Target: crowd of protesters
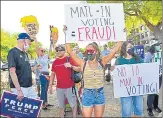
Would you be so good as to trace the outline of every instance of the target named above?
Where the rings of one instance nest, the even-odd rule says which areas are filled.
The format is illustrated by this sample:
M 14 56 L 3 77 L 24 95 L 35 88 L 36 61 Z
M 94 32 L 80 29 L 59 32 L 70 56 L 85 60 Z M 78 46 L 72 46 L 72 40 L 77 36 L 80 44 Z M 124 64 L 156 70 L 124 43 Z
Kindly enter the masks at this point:
M 51 68 L 49 64 L 51 49 L 46 55 L 44 48 L 38 46 L 37 39 L 32 40 L 30 36 L 26 33 L 19 33 L 17 40 L 17 46 L 11 49 L 8 54 L 9 79 L 11 90 L 11 92 L 17 94 L 18 99 L 21 100 L 26 97 L 37 99 L 41 99 L 43 101 L 42 110 L 48 110 L 55 105 L 48 104 L 48 89 L 52 95 L 53 91 L 53 85 L 55 77 L 57 81 L 56 86 L 56 91 L 59 107 L 59 113 L 60 117 L 64 117 L 65 113 L 64 109 L 65 107 L 65 100 L 67 97 L 68 103 L 71 105 L 73 117 L 76 117 L 78 100 L 76 95 L 73 91 L 75 84 L 72 78 L 72 71 L 81 72 L 84 79 L 81 81 L 82 93 L 81 105 L 82 109 L 82 113 L 83 117 L 91 117 L 93 113 L 95 117 L 102 117 L 105 109 L 106 99 L 104 93 L 104 83 L 106 80 L 110 81 L 111 75 L 109 80 L 105 78 L 105 71 L 108 70 L 109 75 L 116 65 L 130 64 L 145 63 L 149 63 L 153 62 L 153 55 L 158 51 L 159 45 L 152 45 L 146 55 L 144 60 L 135 54 L 132 44 L 128 41 L 124 42 L 118 42 L 112 50 L 108 49 L 107 45 L 104 45 L 104 50 L 100 51 L 98 44 L 94 42 L 87 45 L 85 48 L 84 54 L 81 53 L 78 46 L 74 47 L 72 50 L 70 44 L 66 43 L 65 45 L 56 45 L 56 42 L 53 42 L 54 51 L 56 52 L 56 56 Z M 120 100 L 122 117 L 143 116 L 143 94 L 138 96 L 126 97 L 121 97 Z M 152 94 L 147 96 L 147 103 L 148 109 L 147 109 L 149 116 L 153 116 L 153 110 L 159 113 L 163 112 L 159 107 L 158 103 L 159 95 L 155 94 Z M 36 47 L 37 60 L 36 59 L 34 67 L 31 68 L 28 56 L 26 52 L 34 40 Z M 32 85 L 32 72 L 36 74 L 36 78 L 37 92 Z M 160 73 L 160 86 L 161 88 L 162 75 Z M 62 31 L 66 32 L 67 28 L 65 25 Z M 110 62 L 114 59 L 113 64 Z

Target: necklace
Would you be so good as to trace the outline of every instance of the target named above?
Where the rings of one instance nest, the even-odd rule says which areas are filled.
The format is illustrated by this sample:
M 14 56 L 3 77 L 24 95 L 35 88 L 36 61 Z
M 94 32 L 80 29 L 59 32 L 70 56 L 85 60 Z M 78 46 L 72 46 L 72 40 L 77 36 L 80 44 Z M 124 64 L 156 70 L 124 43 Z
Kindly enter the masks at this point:
M 95 78 L 96 74 L 95 70 L 97 69 L 98 65 L 98 63 L 94 62 L 96 63 L 92 63 L 88 62 L 89 66 L 93 71 L 93 73 L 92 73 Z

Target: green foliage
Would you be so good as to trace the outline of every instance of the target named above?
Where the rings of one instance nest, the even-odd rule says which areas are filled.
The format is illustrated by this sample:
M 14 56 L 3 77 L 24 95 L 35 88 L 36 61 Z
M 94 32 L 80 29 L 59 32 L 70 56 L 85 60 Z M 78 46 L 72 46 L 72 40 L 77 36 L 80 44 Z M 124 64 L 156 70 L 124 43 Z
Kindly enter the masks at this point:
M 108 46 L 109 48 L 113 48 L 113 47 L 115 44 L 115 42 L 108 42 Z
M 128 35 L 130 35 L 130 30 L 131 32 L 132 28 L 138 28 L 140 29 L 140 25 L 145 25 L 149 26 L 150 25 L 146 23 L 150 23 L 155 26 L 160 22 L 161 22 L 162 18 L 162 1 L 131 1 L 127 1 L 121 0 L 123 1 L 117 0 L 113 1 L 109 0 L 108 1 L 96 0 L 95 1 L 87 0 L 88 3 L 119 3 L 123 3 L 124 7 L 125 17 L 125 23 Z M 141 32 L 140 30 L 138 31 Z
M 50 55 L 50 59 L 54 59 L 56 56 L 56 55 L 55 51 L 52 51 Z
M 78 44 L 76 43 L 71 43 L 70 45 L 72 49 L 76 46 L 78 46 Z
M 129 32 L 133 27 L 135 28 L 139 28 L 140 26 L 141 25 L 145 25 L 143 24 L 147 25 L 146 22 L 144 22 L 145 19 L 149 22 L 155 26 L 160 22 L 161 22 L 162 18 L 162 2 L 160 1 L 132 1 L 134 2 L 124 1 L 126 2 L 122 2 L 124 3 L 125 19 L 126 29 L 127 27 L 128 32 L 129 34 Z
M 1 50 L 1 59 L 2 61 L 6 61 L 7 60 L 7 56 L 9 51 L 11 48 L 16 46 L 17 40 L 17 33 L 11 34 L 10 33 L 5 31 L 2 29 L 1 30 L 1 42 L 0 46 Z
M 85 48 L 80 48 L 80 52 L 84 53 L 85 52 Z
M 1 50 L 1 60 L 3 61 L 7 61 L 7 56 L 10 49 L 16 46 L 17 46 L 17 39 L 18 33 L 14 33 L 12 34 L 8 32 L 3 30 L 2 28 L 1 30 L 1 42 L 0 46 Z M 29 58 L 32 59 L 36 58 L 35 44 L 34 41 L 27 52 L 29 54 Z M 39 45 L 43 45 L 40 43 L 39 41 Z
M 36 59 L 37 55 L 36 57 L 35 44 L 33 41 L 30 47 L 27 51 L 28 55 L 30 59 Z M 39 41 L 38 44 L 39 46 L 43 46 L 42 45 Z

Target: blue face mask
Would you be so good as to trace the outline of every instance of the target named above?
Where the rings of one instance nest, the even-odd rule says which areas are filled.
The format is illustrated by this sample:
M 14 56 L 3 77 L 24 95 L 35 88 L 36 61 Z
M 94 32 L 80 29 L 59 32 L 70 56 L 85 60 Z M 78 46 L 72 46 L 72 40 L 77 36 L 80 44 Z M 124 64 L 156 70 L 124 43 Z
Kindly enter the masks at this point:
M 129 48 L 131 49 L 128 49 L 127 53 L 130 55 L 133 55 L 134 53 L 134 48 Z

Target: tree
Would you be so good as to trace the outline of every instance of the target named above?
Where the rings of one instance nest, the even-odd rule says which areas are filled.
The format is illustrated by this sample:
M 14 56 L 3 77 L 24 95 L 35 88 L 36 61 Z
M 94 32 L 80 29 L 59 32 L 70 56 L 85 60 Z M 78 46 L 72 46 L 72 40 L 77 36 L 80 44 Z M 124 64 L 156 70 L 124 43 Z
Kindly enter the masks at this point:
M 115 45 L 115 42 L 108 42 L 108 46 L 110 49 L 114 47 L 113 46 Z
M 36 46 L 34 42 L 32 42 L 30 47 L 27 51 L 27 53 L 30 59 L 36 59 L 37 55 L 36 57 L 35 45 Z M 39 41 L 38 44 L 39 46 L 43 46 L 42 45 Z
M 12 34 L 12 35 L 8 32 L 7 32 L 2 29 L 1 30 L 1 42 L 0 46 L 1 50 L 1 59 L 2 61 L 6 61 L 7 60 L 7 56 L 9 51 L 11 48 L 16 46 L 16 43 L 17 33 Z
M 17 45 L 17 39 L 18 33 L 14 33 L 12 34 L 8 32 L 3 30 L 2 28 L 1 31 L 1 42 L 0 46 L 1 50 L 1 60 L 3 61 L 7 61 L 7 57 L 9 50 Z M 26 52 L 29 54 L 29 58 L 32 59 L 36 58 L 35 43 L 32 43 L 28 51 Z M 39 45 L 43 45 L 40 43 L 39 41 Z
M 135 28 L 139 28 L 141 24 L 142 26 L 143 24 L 145 25 L 153 32 L 155 37 L 159 39 L 161 42 L 162 38 L 162 28 L 161 30 L 162 22 L 162 2 L 160 1 L 104 1 L 100 0 L 93 1 L 89 0 L 86 2 L 91 3 L 99 3 L 103 2 L 108 3 L 123 3 L 124 6 L 125 20 L 126 27 L 128 31 L 128 35 L 133 27 Z
M 72 49 L 76 46 L 78 46 L 78 44 L 76 43 L 71 43 L 70 46 Z
M 80 48 L 80 52 L 84 53 L 85 52 L 85 48 Z
M 128 2 L 130 1 L 126 1 L 122 3 L 124 3 L 124 7 L 125 17 L 126 25 L 127 29 L 132 29 L 133 25 L 136 29 L 136 27 L 140 27 L 141 24 L 143 24 L 147 26 L 154 34 L 154 36 L 160 40 L 161 42 L 162 38 L 161 37 L 162 33 L 161 29 L 162 23 L 162 6 L 161 1 L 136 1 Z

